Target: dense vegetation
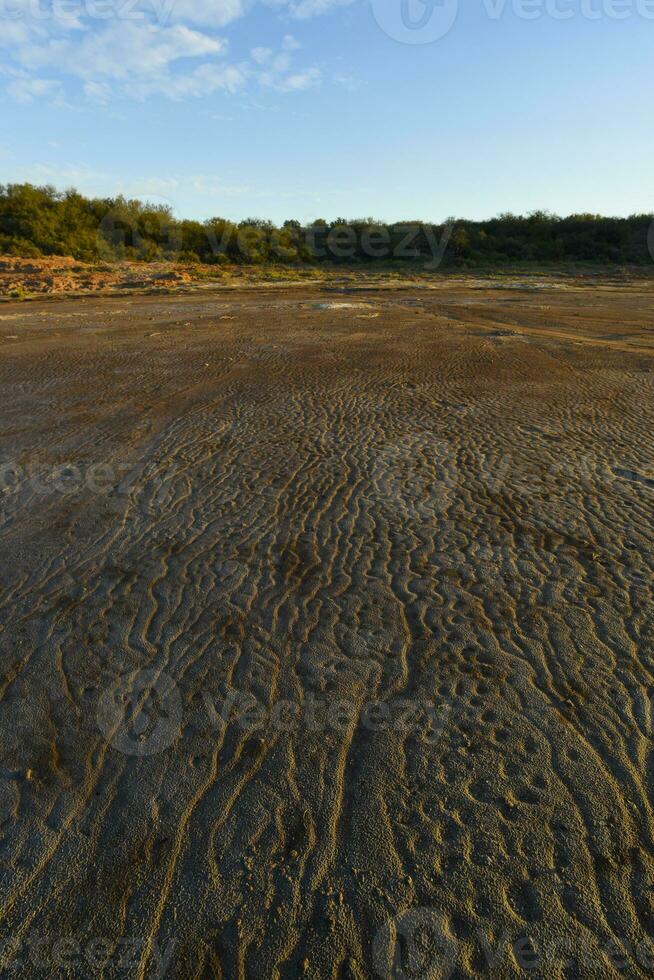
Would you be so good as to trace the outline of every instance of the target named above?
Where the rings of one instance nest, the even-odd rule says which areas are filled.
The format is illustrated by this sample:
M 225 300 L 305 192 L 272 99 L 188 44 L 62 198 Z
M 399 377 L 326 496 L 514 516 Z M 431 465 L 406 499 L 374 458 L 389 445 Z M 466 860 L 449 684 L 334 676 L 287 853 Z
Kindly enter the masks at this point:
M 482 222 L 452 219 L 439 226 L 416 221 L 389 226 L 371 219 L 328 222 L 318 220 L 308 226 L 289 220 L 280 228 L 262 219 L 249 219 L 238 224 L 216 217 L 204 222 L 176 219 L 169 208 L 127 199 L 88 199 L 73 190 L 59 192 L 51 187 L 38 187 L 28 184 L 0 185 L 0 253 L 24 256 L 64 255 L 91 262 L 128 258 L 146 261 L 171 259 L 183 262 L 277 264 L 421 261 L 427 269 L 443 266 L 477 267 L 526 263 L 588 263 L 651 264 L 654 250 L 653 214 L 642 214 L 624 218 L 608 218 L 586 213 L 563 218 L 541 211 L 523 217 L 507 214 Z

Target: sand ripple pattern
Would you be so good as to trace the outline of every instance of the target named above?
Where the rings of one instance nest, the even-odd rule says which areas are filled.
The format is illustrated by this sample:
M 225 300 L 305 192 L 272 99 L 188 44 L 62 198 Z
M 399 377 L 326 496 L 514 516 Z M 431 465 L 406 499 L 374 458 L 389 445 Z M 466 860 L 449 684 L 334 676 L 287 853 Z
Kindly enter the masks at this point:
M 13 347 L 1 349 L 3 464 L 111 463 L 114 478 L 105 492 L 43 493 L 25 478 L 5 488 L 1 499 L 0 688 L 0 953 L 18 976 L 56 975 L 28 959 L 27 943 L 43 936 L 46 960 L 57 937 L 73 937 L 83 951 L 100 936 L 107 947 L 94 965 L 81 958 L 61 976 L 125 976 L 116 952 L 136 938 L 130 977 L 156 976 L 157 957 L 172 949 L 166 976 L 186 978 L 365 978 L 379 975 L 374 942 L 396 916 L 432 908 L 455 945 L 452 977 L 525 976 L 512 945 L 527 936 L 543 954 L 539 975 L 555 978 L 649 975 L 635 951 L 654 938 L 654 759 L 652 752 L 654 517 L 652 305 L 635 289 L 498 295 L 494 289 L 364 296 L 378 318 L 356 319 L 356 308 L 321 303 L 320 294 L 151 299 L 85 302 L 64 319 L 61 304 L 15 308 Z M 168 696 L 168 721 L 151 753 L 116 744 L 110 698 L 139 699 L 144 674 Z M 353 721 L 338 726 L 252 727 L 218 715 L 234 694 L 269 716 L 280 701 L 354 705 Z M 376 701 L 433 705 L 442 724 L 378 731 L 357 722 L 366 705 Z M 630 950 L 626 975 L 605 953 L 611 943 Z M 440 965 L 416 976 L 444 976 Z

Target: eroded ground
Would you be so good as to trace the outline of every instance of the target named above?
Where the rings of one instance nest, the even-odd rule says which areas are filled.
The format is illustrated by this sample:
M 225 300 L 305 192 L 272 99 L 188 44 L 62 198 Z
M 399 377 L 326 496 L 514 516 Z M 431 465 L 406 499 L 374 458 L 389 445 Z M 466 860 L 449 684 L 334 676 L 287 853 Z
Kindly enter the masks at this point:
M 0 771 L 0 958 L 12 976 L 409 978 L 538 976 L 555 978 L 651 975 L 654 964 L 653 718 L 654 289 L 646 283 L 581 286 L 537 280 L 511 288 L 471 283 L 401 291 L 276 290 L 5 304 L 0 309 L 1 448 Z

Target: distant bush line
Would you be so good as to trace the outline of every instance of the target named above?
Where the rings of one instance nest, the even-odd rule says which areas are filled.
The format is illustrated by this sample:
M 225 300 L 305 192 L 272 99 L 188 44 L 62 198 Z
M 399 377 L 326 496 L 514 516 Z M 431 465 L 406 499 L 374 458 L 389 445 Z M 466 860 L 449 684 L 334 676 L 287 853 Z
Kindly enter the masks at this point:
M 294 265 L 309 264 L 422 263 L 425 269 L 444 267 L 473 268 L 527 263 L 554 264 L 558 263 L 640 265 L 652 264 L 654 257 L 654 214 L 640 214 L 621 219 L 583 213 L 562 218 L 541 210 L 523 217 L 507 213 L 483 222 L 452 218 L 439 225 L 415 220 L 389 225 L 371 219 L 326 221 L 319 219 L 307 226 L 289 219 L 280 228 L 268 221 L 254 218 L 235 223 L 219 217 L 201 221 L 176 219 L 170 208 L 124 198 L 89 199 L 73 190 L 61 192 L 50 186 L 39 187 L 28 184 L 0 184 L 0 253 L 26 257 L 67 256 L 86 262 L 122 260 Z

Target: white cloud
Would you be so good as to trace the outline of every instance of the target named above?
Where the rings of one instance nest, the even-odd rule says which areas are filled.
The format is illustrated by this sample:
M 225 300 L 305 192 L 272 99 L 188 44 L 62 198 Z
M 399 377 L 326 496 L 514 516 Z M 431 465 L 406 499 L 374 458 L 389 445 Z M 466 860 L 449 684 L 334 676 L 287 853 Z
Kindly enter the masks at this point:
M 300 49 L 301 45 L 294 36 L 290 34 L 286 34 L 283 39 L 282 44 L 282 49 L 288 52 L 293 51 Z
M 160 21 L 164 23 L 174 22 L 191 23 L 205 26 L 221 28 L 244 16 L 252 4 L 247 0 L 149 0 L 145 0 L 142 6 L 146 10 L 153 10 Z
M 0 32 L 0 46 L 10 48 L 28 43 L 30 39 L 30 33 L 28 25 L 22 22 L 8 22 L 4 21 L 2 25 L 2 29 Z
M 56 73 L 78 77 L 82 81 L 84 94 L 91 101 L 108 104 L 115 95 L 140 99 L 160 94 L 176 100 L 209 95 L 219 89 L 235 92 L 245 83 L 247 68 L 243 65 L 227 65 L 220 57 L 228 50 L 226 41 L 179 24 L 166 27 L 116 20 L 97 33 L 89 32 L 75 42 L 70 39 L 52 38 L 47 43 L 27 45 L 16 52 L 16 59 L 24 71 Z M 36 78 L 9 87 L 10 94 L 23 101 L 51 93 L 51 86 L 48 82 Z M 198 60 L 212 58 L 190 69 L 185 65 L 188 60 Z M 174 70 L 179 61 L 185 66 L 182 72 Z
M 265 47 L 258 47 L 251 50 L 251 58 L 258 64 L 264 64 L 272 58 L 273 53 L 272 49 Z
M 318 68 L 313 67 L 306 70 L 288 75 L 282 82 L 281 89 L 284 91 L 300 91 L 320 84 L 321 78 L 321 74 Z
M 354 92 L 360 89 L 362 85 L 362 81 L 354 76 L 344 73 L 338 73 L 333 76 L 333 80 L 335 84 L 341 86 L 347 90 L 347 91 Z
M 252 189 L 246 185 L 223 184 L 212 177 L 200 176 L 190 177 L 190 181 L 186 179 L 184 181 L 184 186 L 189 186 L 192 190 L 205 196 L 213 196 L 217 197 L 234 196 L 251 193 Z
M 260 81 L 264 86 L 273 88 L 278 91 L 285 92 L 301 91 L 319 85 L 321 80 L 321 73 L 318 68 L 313 67 L 302 71 L 277 74 L 273 72 L 268 72 L 260 74 Z
M 31 102 L 35 99 L 59 102 L 63 99 L 63 88 L 61 82 L 57 80 L 44 79 L 18 78 L 8 86 L 8 93 L 20 102 L 26 103 Z
M 321 72 L 316 66 L 296 71 L 292 66 L 292 60 L 289 52 L 299 46 L 296 41 L 294 44 L 288 43 L 295 40 L 291 35 L 287 35 L 282 43 L 283 51 L 276 54 L 270 49 L 256 49 L 251 52 L 251 56 L 263 69 L 257 73 L 258 82 L 263 86 L 282 92 L 300 91 L 320 84 L 321 78 Z
M 298 20 L 304 20 L 323 15 L 336 7 L 351 5 L 356 0 L 291 0 L 288 7 L 289 12 L 292 17 Z
M 24 103 L 38 99 L 63 100 L 63 80 L 76 78 L 87 100 L 109 106 L 116 97 L 138 99 L 161 95 L 176 100 L 208 96 L 219 90 L 236 93 L 252 80 L 264 87 L 284 92 L 300 91 L 320 83 L 321 74 L 317 67 L 299 67 L 293 64 L 293 54 L 302 47 L 292 34 L 285 34 L 277 47 L 254 46 L 248 62 L 227 63 L 227 41 L 214 30 L 244 15 L 256 2 L 271 3 L 277 0 L 140 0 L 136 8 L 125 4 L 125 0 L 96 0 L 111 16 L 90 18 L 88 4 L 73 6 L 67 16 L 29 16 L 34 2 L 13 0 L 23 5 L 22 18 L 6 20 L 0 11 L 0 47 L 8 51 L 3 73 L 18 76 L 8 87 L 9 94 Z M 309 5 L 326 9 L 331 4 L 349 0 L 289 0 L 278 0 L 281 6 L 297 17 L 309 16 Z
M 134 75 L 144 76 L 160 72 L 179 59 L 221 54 L 226 46 L 225 42 L 180 25 L 163 28 L 153 25 L 139 25 L 129 22 L 115 22 L 99 33 L 86 33 L 79 43 L 57 39 L 40 46 L 32 45 L 19 50 L 17 57 L 23 67 L 33 70 L 54 68 L 90 81 L 101 79 L 126 79 Z
M 129 92 L 133 97 L 144 99 L 153 95 L 163 95 L 173 100 L 178 101 L 187 98 L 207 96 L 220 89 L 232 93 L 238 92 L 245 84 L 248 76 L 248 65 L 234 65 L 202 64 L 191 72 L 179 75 L 165 73 L 131 83 Z
M 106 104 L 110 102 L 112 95 L 112 90 L 110 85 L 106 82 L 88 81 L 84 85 L 84 93 L 89 100 Z
M 59 181 L 63 180 L 70 181 L 78 185 L 88 184 L 94 181 L 105 180 L 107 176 L 105 173 L 96 171 L 85 164 L 79 163 L 77 164 L 35 164 L 28 176 L 35 177 L 37 183 L 45 180 Z
M 69 182 L 82 192 L 90 196 L 114 196 L 120 194 L 174 206 L 180 194 L 197 194 L 203 197 L 225 198 L 252 194 L 255 189 L 247 185 L 222 181 L 214 174 L 138 176 L 131 178 L 95 169 L 84 163 L 38 163 L 27 169 L 21 168 L 15 178 L 17 182 L 24 180 L 37 184 L 48 183 L 59 184 Z M 14 179 L 12 174 L 9 181 Z

